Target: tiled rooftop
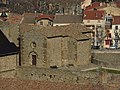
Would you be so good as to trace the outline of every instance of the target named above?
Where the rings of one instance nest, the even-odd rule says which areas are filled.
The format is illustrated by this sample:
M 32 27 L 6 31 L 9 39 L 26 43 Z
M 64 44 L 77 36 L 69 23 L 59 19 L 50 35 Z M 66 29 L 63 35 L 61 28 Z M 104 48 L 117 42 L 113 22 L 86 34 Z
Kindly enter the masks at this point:
M 81 39 L 87 39 L 91 38 L 87 36 L 82 34 L 82 32 L 87 32 L 92 31 L 88 29 L 84 26 L 79 24 L 72 24 L 67 26 L 62 26 L 48 27 L 44 27 L 43 25 L 43 27 L 36 25 L 21 25 L 21 33 L 25 33 L 26 32 L 31 31 L 31 28 L 35 30 L 36 32 L 40 32 L 42 34 L 47 36 L 48 37 L 59 36 L 63 36 L 61 35 L 66 36 L 70 36 L 78 40 Z
M 93 2 L 95 3 L 91 3 L 93 4 L 85 8 L 87 9 L 84 10 L 88 10 L 93 9 L 100 6 L 100 2 Z
M 111 23 L 116 24 L 120 24 L 120 16 L 113 16 L 113 22 Z
M 54 17 L 54 15 L 48 15 L 42 14 L 44 15 L 39 14 L 41 15 L 37 15 L 35 19 L 37 20 L 44 19 L 48 19 L 52 21 L 53 21 Z
M 103 20 L 105 15 L 105 11 L 101 10 L 102 11 L 93 10 L 95 11 L 85 11 L 84 14 L 84 19 L 87 20 L 85 19 L 90 20 Z

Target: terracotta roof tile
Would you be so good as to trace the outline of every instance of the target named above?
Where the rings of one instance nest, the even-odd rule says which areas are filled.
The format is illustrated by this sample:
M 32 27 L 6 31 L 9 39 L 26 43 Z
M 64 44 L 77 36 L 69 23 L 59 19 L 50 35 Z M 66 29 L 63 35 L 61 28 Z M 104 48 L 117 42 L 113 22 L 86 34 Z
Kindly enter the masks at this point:
M 93 9 L 100 6 L 100 2 L 95 2 L 93 3 L 91 4 L 93 5 L 89 5 L 88 8 L 87 6 L 85 10 L 88 10 Z
M 118 1 L 117 3 L 116 1 L 116 5 L 119 9 L 120 7 L 120 1 Z
M 54 15 L 48 15 L 42 14 L 44 15 L 39 14 L 41 15 L 36 15 L 38 16 L 34 19 L 38 20 L 43 19 L 48 19 L 52 21 L 53 21 L 54 17 Z
M 22 23 L 33 24 L 34 24 L 36 15 L 35 13 L 24 13 L 23 15 L 24 19 L 23 19 Z
M 120 16 L 113 16 L 113 24 L 120 24 Z
M 101 10 L 102 11 L 93 10 L 95 11 L 85 11 L 84 14 L 84 19 L 95 20 L 103 20 L 105 15 L 105 11 Z
M 13 13 L 10 13 L 8 17 L 8 21 L 7 19 L 8 22 L 13 24 L 20 23 L 21 19 L 22 19 L 22 15 Z

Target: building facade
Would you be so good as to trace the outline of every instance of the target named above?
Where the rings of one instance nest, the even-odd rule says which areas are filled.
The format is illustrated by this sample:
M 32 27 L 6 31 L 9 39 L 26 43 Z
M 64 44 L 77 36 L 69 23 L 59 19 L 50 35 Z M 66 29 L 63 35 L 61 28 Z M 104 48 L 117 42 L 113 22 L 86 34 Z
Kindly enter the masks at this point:
M 81 25 L 77 27 L 76 25 L 72 25 L 70 26 L 60 27 L 48 27 L 48 28 L 37 26 L 27 26 L 32 28 L 30 28 L 26 28 L 21 29 L 23 32 L 23 29 L 26 31 L 26 29 L 28 30 L 29 29 L 29 31 L 28 31 L 23 34 L 21 42 L 21 66 L 35 66 L 41 68 L 59 67 L 68 66 L 75 66 L 85 65 L 89 64 L 91 56 L 90 51 L 90 37 L 87 36 L 82 34 L 82 30 L 81 32 L 78 27 L 82 26 Z M 74 27 L 74 30 L 73 32 L 73 26 Z
M 89 11 L 85 10 L 87 11 L 84 11 L 84 16 L 83 21 L 84 23 L 88 28 L 93 30 L 92 39 L 92 48 L 99 48 L 100 44 L 101 46 L 101 41 L 104 35 L 105 23 L 105 11 L 99 11 L 95 10 Z

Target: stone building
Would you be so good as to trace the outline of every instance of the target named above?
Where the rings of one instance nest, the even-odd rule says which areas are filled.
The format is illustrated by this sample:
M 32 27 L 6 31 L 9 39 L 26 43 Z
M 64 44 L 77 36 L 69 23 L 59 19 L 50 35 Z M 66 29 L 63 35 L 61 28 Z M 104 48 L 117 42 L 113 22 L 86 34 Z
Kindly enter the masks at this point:
M 83 25 L 76 23 L 78 24 L 74 24 L 63 26 L 56 26 L 52 27 L 50 26 L 30 25 L 26 24 L 16 25 L 9 24 L 1 25 L 1 28 L 3 32 L 6 36 L 6 38 L 9 43 L 14 42 L 15 42 L 16 45 L 20 45 L 20 52 L 18 57 L 18 51 L 14 52 L 11 51 L 12 54 L 4 56 L 0 56 L 0 65 L 1 69 L 0 73 L 0 77 L 9 77 L 21 79 L 40 80 L 42 81 L 45 80 L 56 82 L 79 83 L 82 81 L 85 83 L 89 81 L 89 79 L 85 80 L 84 76 L 90 74 L 90 79 L 94 81 L 93 78 L 95 78 L 99 76 L 95 73 L 95 74 L 80 72 L 81 68 L 81 66 L 89 66 L 89 65 L 91 61 L 91 51 L 90 40 L 91 42 L 90 36 L 90 32 L 92 32 Z M 11 44 L 6 44 L 7 45 L 6 47 Z M 2 53 L 5 50 L 1 50 Z M 20 38 L 17 40 L 18 36 Z
M 12 77 L 13 78 L 15 74 L 15 69 L 17 65 L 18 57 L 18 49 L 14 43 L 9 41 L 0 29 L 0 77 L 8 77 L 8 78 Z
M 86 27 L 79 24 L 71 24 L 69 27 L 69 25 L 67 26 L 45 27 L 33 25 L 22 25 L 20 26 L 21 34 L 20 43 L 21 41 L 21 61 L 20 65 L 23 66 L 35 66 L 41 68 L 59 67 L 70 66 L 74 66 L 76 67 L 82 65 L 86 65 L 90 63 L 91 55 L 90 48 L 91 50 L 90 43 L 90 39 L 89 35 L 86 35 L 86 33 L 90 33 L 90 31 L 86 29 Z

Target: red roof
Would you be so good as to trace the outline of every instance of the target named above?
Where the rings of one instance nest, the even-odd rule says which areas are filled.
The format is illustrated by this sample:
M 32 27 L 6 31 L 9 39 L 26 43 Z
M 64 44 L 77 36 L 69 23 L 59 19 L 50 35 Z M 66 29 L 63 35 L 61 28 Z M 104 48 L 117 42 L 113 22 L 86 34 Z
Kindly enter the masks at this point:
M 105 11 L 101 10 L 102 11 L 93 10 L 95 11 L 85 11 L 84 14 L 84 19 L 93 20 L 103 20 L 105 15 Z
M 18 23 L 20 23 L 22 19 L 22 15 L 17 14 L 13 13 L 10 13 L 9 17 L 8 15 L 8 21 L 13 24 Z
M 54 15 L 48 15 L 42 14 L 44 15 L 38 15 L 36 18 L 36 20 L 44 19 L 48 19 L 53 21 L 54 17 Z
M 7 17 L 0 17 L 0 20 L 5 21 L 7 20 Z
M 119 9 L 120 7 L 120 1 L 118 2 L 116 2 L 116 5 Z
M 120 24 L 120 16 L 113 16 L 113 22 L 111 23 L 116 24 Z
M 93 2 L 95 3 L 91 3 L 93 4 L 85 8 L 87 9 L 84 10 L 88 10 L 93 9 L 100 6 L 100 2 Z

